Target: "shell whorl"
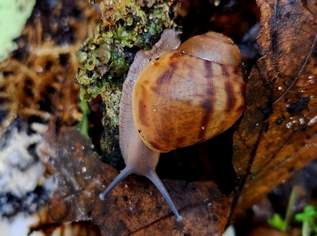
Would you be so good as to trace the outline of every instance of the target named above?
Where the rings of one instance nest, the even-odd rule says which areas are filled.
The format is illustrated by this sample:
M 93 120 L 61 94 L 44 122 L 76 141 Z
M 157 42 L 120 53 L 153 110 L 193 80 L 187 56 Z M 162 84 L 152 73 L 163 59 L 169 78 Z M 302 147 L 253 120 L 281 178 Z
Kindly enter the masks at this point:
M 153 150 L 161 152 L 168 152 L 175 149 L 188 146 L 207 140 L 231 127 L 240 116 L 244 107 L 244 84 L 240 68 L 240 54 L 238 49 L 229 38 L 220 34 L 210 32 L 204 35 L 196 36 L 186 41 L 176 50 L 165 53 L 157 60 L 152 61 L 140 74 L 133 89 L 132 107 L 135 124 L 144 143 Z M 219 52 L 219 47 L 228 55 L 220 56 L 224 52 Z
M 237 66 L 240 65 L 241 60 L 240 53 L 239 49 L 230 38 L 219 33 L 213 32 L 208 32 L 201 35 L 194 36 L 190 38 L 180 45 L 178 50 L 188 55 L 191 55 L 203 59 L 215 62 L 220 64 Z

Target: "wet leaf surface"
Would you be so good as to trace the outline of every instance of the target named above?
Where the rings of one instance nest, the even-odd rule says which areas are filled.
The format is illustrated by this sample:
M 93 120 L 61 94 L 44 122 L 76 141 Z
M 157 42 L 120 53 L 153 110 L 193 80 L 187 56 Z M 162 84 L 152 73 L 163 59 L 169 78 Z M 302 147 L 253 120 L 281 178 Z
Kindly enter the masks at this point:
M 317 89 L 317 46 L 317 21 L 316 16 L 317 10 L 315 1 L 285 1 L 275 0 L 269 1 L 257 0 L 261 13 L 261 30 L 258 41 L 263 56 L 253 68 L 248 80 L 247 89 L 247 109 L 242 119 L 234 138 L 234 163 L 237 173 L 242 178 L 241 193 L 239 197 L 237 210 L 242 211 L 254 203 L 279 184 L 285 181 L 296 171 L 304 167 L 308 162 L 317 157 L 317 99 L 316 95 Z
M 213 182 L 199 182 L 187 183 L 183 181 L 164 181 L 184 219 L 181 224 L 176 223 L 174 215 L 172 215 L 160 194 L 151 183 L 140 177 L 132 176 L 116 187 L 105 201 L 99 200 L 99 194 L 118 173 L 110 166 L 101 162 L 91 148 L 90 144 L 76 131 L 70 128 L 62 128 L 57 134 L 51 129 L 47 134 L 45 140 L 39 148 L 40 155 L 54 175 L 57 185 L 57 189 L 48 205 L 47 222 L 61 223 L 68 221 L 90 221 L 99 227 L 103 235 L 160 235 L 164 233 L 174 235 L 220 235 L 226 225 L 231 199 L 221 193 Z

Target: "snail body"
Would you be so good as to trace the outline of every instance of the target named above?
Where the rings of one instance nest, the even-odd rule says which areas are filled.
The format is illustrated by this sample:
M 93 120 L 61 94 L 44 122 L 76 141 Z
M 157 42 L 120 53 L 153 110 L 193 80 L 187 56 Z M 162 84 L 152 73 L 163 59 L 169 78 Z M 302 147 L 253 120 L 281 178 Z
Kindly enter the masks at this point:
M 139 70 L 138 76 L 128 76 L 123 85 L 122 96 L 120 106 L 120 117 L 119 137 L 120 147 L 126 166 L 101 195 L 102 200 L 122 179 L 132 173 L 144 176 L 151 180 L 161 193 L 179 222 L 181 217 L 163 184 L 160 180 L 155 171 L 161 153 L 192 145 L 209 139 L 219 134 L 232 126 L 242 113 L 244 108 L 244 83 L 240 68 L 240 53 L 238 47 L 227 37 L 221 34 L 213 32 L 209 32 L 204 34 L 192 37 L 179 46 L 179 41 L 175 40 L 166 45 L 159 57 L 145 62 L 145 68 L 140 72 L 141 65 L 135 70 Z M 162 34 L 171 34 L 171 30 Z M 130 70 L 136 69 L 131 66 Z

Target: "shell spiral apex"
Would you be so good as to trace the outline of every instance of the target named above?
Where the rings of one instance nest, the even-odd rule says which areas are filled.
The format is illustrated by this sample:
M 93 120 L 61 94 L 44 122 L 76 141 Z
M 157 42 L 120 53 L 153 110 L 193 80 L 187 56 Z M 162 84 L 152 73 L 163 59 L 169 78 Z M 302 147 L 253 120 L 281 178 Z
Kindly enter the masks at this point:
M 182 51 L 187 54 L 190 55 L 221 64 L 225 65 L 229 65 L 238 66 L 241 62 L 240 51 L 239 49 L 230 38 L 222 34 L 214 32 L 208 32 L 204 34 L 192 37 L 187 40 L 180 46 L 178 50 Z

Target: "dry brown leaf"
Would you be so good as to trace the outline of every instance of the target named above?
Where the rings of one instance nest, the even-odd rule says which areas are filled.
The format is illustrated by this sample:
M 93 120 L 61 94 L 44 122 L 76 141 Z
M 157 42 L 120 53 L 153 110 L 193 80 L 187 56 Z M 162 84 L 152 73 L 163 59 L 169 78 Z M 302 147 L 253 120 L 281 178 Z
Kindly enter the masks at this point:
M 316 45 L 317 41 L 317 12 L 316 1 L 257 0 L 261 13 L 261 31 L 258 40 L 263 56 L 255 65 L 250 75 L 247 87 L 247 109 L 235 135 L 234 142 L 235 151 L 234 158 L 234 164 L 237 172 L 243 180 L 237 210 L 241 211 L 250 206 L 279 184 L 286 180 L 297 170 L 303 167 L 311 160 L 317 157 L 317 67 Z
M 48 205 L 48 215 L 45 222 L 57 223 L 84 221 L 90 221 L 99 227 L 103 235 L 161 235 L 165 233 L 169 235 L 221 235 L 227 222 L 230 206 L 230 198 L 221 193 L 213 182 L 199 182 L 187 183 L 183 181 L 164 181 L 184 219 L 182 223 L 178 224 L 160 194 L 151 183 L 140 177 L 132 176 L 116 187 L 105 201 L 101 201 L 97 195 L 104 189 L 117 174 L 116 170 L 110 166 L 101 162 L 91 148 L 90 144 L 76 131 L 70 128 L 62 128 L 56 136 L 52 130 L 46 134 L 45 142 L 39 148 L 40 156 L 53 172 L 57 182 L 57 189 Z

